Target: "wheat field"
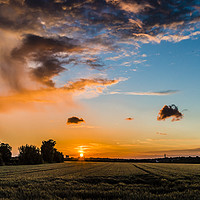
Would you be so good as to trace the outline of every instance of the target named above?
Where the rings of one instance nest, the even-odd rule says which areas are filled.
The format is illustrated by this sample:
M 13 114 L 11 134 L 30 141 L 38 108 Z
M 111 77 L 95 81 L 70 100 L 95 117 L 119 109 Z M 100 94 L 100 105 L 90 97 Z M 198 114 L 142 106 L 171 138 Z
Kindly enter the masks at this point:
M 11 199 L 15 200 L 32 199 L 135 199 L 150 199 L 154 200 L 157 199 L 161 200 L 168 199 L 200 199 L 200 165 L 190 164 L 172 164 L 150 163 L 119 163 L 115 162 L 111 163 L 107 162 L 64 162 L 66 163 L 52 164 L 31 165 L 11 166 L 0 166 L 0 199 Z

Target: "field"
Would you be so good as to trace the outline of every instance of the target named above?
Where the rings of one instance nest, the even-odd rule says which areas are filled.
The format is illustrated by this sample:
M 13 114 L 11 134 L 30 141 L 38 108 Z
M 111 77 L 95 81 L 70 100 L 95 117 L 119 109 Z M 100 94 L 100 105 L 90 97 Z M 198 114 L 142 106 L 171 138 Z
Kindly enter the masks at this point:
M 52 164 L 45 164 L 32 166 L 0 166 L 0 199 L 11 199 L 15 200 L 32 199 L 135 199 L 150 199 L 154 200 L 175 199 L 185 199 L 189 200 L 196 199 L 200 199 L 200 165 L 190 164 L 163 164 L 157 163 L 153 164 L 133 163 L 112 163 L 78 162 L 64 162 L 66 163 Z

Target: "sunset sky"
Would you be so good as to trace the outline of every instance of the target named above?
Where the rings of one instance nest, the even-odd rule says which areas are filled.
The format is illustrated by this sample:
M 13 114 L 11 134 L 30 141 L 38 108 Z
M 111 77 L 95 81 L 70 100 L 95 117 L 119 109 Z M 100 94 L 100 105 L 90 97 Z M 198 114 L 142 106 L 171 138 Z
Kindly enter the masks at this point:
M 9 143 L 13 149 L 13 155 L 17 155 L 19 145 L 30 144 L 40 147 L 43 140 L 53 139 L 57 141 L 56 148 L 65 154 L 76 157 L 83 153 L 85 157 L 145 158 L 161 156 L 165 153 L 169 156 L 190 155 L 200 155 L 200 28 L 200 0 L 169 0 L 28 0 L 0 0 L 0 142 Z

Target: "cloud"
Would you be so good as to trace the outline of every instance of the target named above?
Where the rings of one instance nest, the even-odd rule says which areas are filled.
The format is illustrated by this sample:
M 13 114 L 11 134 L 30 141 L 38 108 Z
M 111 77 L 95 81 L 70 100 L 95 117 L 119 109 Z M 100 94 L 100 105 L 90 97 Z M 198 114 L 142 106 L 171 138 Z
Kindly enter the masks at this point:
M 97 129 L 101 128 L 97 126 L 93 126 L 82 124 L 84 125 L 74 126 L 70 126 L 67 128 L 72 129 L 81 129 L 79 128 L 84 129 Z
M 131 117 L 130 117 L 129 117 L 124 120 L 131 121 L 135 119 Z
M 79 124 L 83 122 L 85 122 L 82 118 L 74 117 L 70 117 L 72 118 L 68 118 L 67 123 L 67 125 L 75 124 Z
M 119 94 L 130 95 L 134 95 L 149 96 L 162 96 L 174 94 L 180 91 L 176 90 L 164 90 L 166 91 L 152 92 L 110 92 L 110 94 Z
M 168 135 L 166 133 L 156 132 L 156 134 L 161 135 Z
M 74 95 L 79 94 L 90 91 L 96 95 L 101 94 L 105 88 L 106 89 L 109 86 L 116 84 L 122 80 L 118 79 L 114 79 L 112 80 L 100 78 L 94 78 L 96 79 L 89 78 L 91 79 L 81 79 L 73 81 L 69 81 L 68 83 L 63 86 L 58 88 L 54 87 L 42 88 L 35 90 L 24 90 L 20 92 L 9 95 L 0 96 L 0 112 L 4 112 L 17 109 L 26 108 L 24 109 L 37 110 L 35 109 L 41 110 L 41 108 L 44 104 L 47 105 L 51 106 L 56 105 L 61 102 L 67 105 L 64 106 L 69 106 L 73 107 L 75 103 L 73 97 Z
M 183 118 L 183 114 L 180 112 L 179 111 L 177 106 L 173 104 L 168 106 L 166 104 L 160 111 L 157 118 L 158 121 L 164 120 L 168 118 L 172 117 L 172 120 L 170 121 L 178 121 L 182 119 Z
M 74 61 L 73 59 L 69 59 L 69 54 L 76 52 L 76 53 L 81 51 L 84 49 L 80 45 L 75 44 L 77 42 L 72 39 L 65 37 L 51 38 L 43 37 L 35 35 L 27 34 L 29 35 L 25 35 L 21 45 L 18 47 L 13 49 L 11 53 L 13 59 L 26 64 L 27 60 L 35 63 L 34 69 L 33 67 L 29 70 L 32 78 L 37 81 L 46 86 L 54 88 L 55 84 L 52 79 L 54 76 L 58 76 L 62 72 L 66 70 L 62 65 L 67 64 Z
M 67 84 L 63 88 L 71 91 L 78 90 L 84 90 L 86 86 L 87 87 L 102 86 L 109 86 L 115 84 L 116 84 L 121 80 L 111 80 L 100 78 L 90 79 L 86 79 L 82 78 L 82 79 L 75 81 L 71 81 Z
M 55 84 L 52 79 L 55 76 L 57 76 L 62 72 L 66 70 L 65 68 L 61 66 L 61 62 L 57 59 L 50 58 L 52 59 L 47 58 L 43 58 L 42 63 L 42 65 L 36 68 L 34 68 L 31 70 L 33 78 L 38 81 L 50 87 L 55 87 Z
M 115 60 L 127 55 L 120 52 L 128 52 L 123 49 L 130 45 L 134 45 L 136 50 L 143 43 L 154 42 L 158 43 L 163 40 L 173 42 L 178 42 L 182 40 L 197 37 L 200 33 L 198 30 L 200 15 L 198 1 L 183 1 L 175 0 L 171 1 L 133 0 L 87 0 L 83 1 L 77 0 L 70 0 L 66 1 L 58 0 L 0 0 L 0 36 L 1 40 L 0 49 L 0 83 L 2 88 L 0 96 L 22 96 L 33 91 L 43 91 L 47 89 L 49 91 L 55 90 L 77 92 L 78 87 L 80 92 L 82 87 L 98 87 L 98 94 L 102 90 L 100 84 L 103 88 L 115 82 L 105 83 L 99 80 L 94 82 L 83 80 L 79 82 L 74 81 L 82 78 L 82 71 L 88 68 L 91 70 L 105 70 L 109 68 L 101 59 L 107 53 L 116 51 L 118 56 L 108 58 L 108 59 Z M 123 93 L 129 95 L 168 95 L 178 92 L 170 90 L 170 91 L 152 92 L 136 93 L 138 92 Z M 71 67 L 78 67 L 76 76 L 71 76 Z M 68 83 L 68 87 L 56 83 L 56 79 Z M 74 77 L 72 82 L 70 86 L 69 80 Z M 60 78 L 63 74 L 67 74 L 67 76 Z M 78 69 L 82 70 L 80 73 Z
M 95 0 L 88 0 L 84 1 L 76 0 L 63 1 L 55 0 L 21 0 L 5 1 L 6 0 L 0 2 L 0 26 L 1 28 L 23 32 L 38 32 L 50 35 L 57 34 L 57 35 L 67 33 L 75 35 L 78 39 L 81 35 L 81 39 L 91 40 L 100 35 L 99 32 L 109 33 L 107 40 L 103 40 L 99 39 L 99 43 L 106 45 L 104 41 L 117 41 L 128 38 L 143 40 L 145 35 L 147 41 L 158 40 L 156 41 L 162 40 L 162 36 L 179 35 L 185 36 L 185 31 L 190 31 L 191 23 L 196 24 L 199 20 L 199 5 L 198 1 L 180 1 L 176 0 L 172 1 L 160 1 L 144 0 L 140 1 L 134 0 L 107 0 L 103 1 Z M 114 46 L 111 44 L 106 44 L 110 46 Z
M 49 53 L 68 52 L 79 51 L 83 48 L 80 48 L 80 46 L 76 45 L 74 40 L 70 38 L 66 37 L 51 38 L 45 37 L 40 36 L 31 34 L 26 34 L 23 39 L 22 44 L 20 47 L 14 49 L 12 53 L 13 57 L 17 57 L 19 58 L 25 56 L 32 56 L 29 54 L 33 54 L 33 56 L 37 56 L 39 52 L 39 54 Z
M 174 149 L 170 150 L 156 151 L 151 151 L 146 153 L 196 153 L 200 152 L 200 148 L 194 148 L 192 149 L 176 149 L 172 150 Z

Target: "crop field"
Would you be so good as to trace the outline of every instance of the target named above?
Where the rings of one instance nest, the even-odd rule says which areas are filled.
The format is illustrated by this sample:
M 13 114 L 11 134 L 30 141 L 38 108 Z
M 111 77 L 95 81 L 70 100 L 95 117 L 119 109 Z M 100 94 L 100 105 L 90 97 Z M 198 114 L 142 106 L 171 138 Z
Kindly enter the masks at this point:
M 200 200 L 200 165 L 194 164 L 165 164 L 157 163 L 153 164 L 149 163 L 120 163 L 80 162 L 64 162 L 66 163 L 52 164 L 9 166 L 0 166 L 0 199 L 11 199 L 15 200 L 32 199 L 135 199 L 149 199 L 156 200 L 173 199 L 190 200 L 195 199 Z

